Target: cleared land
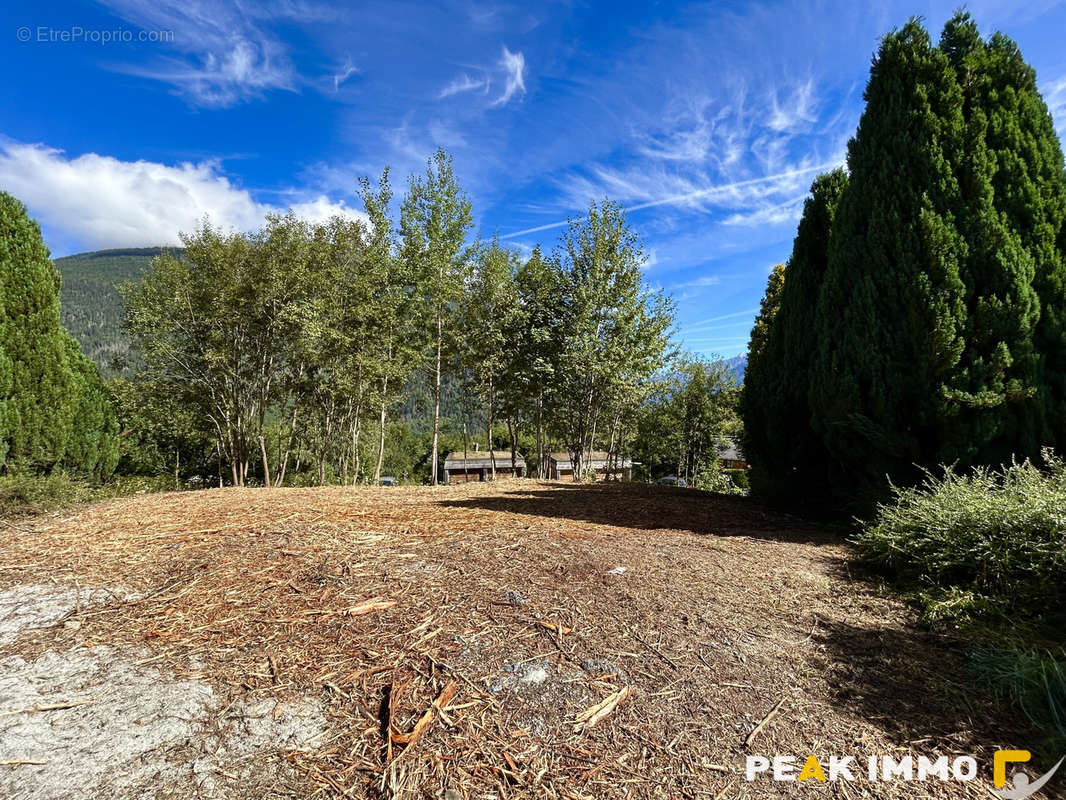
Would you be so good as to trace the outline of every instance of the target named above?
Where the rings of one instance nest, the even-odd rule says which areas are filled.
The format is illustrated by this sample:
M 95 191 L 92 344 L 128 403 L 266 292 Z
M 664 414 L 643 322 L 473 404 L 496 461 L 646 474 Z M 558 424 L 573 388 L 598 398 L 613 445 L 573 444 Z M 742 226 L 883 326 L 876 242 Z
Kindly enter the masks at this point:
M 804 785 L 743 780 L 744 754 L 846 755 L 975 753 L 987 771 L 993 748 L 1033 742 L 1033 734 L 996 715 L 987 699 L 969 690 L 961 660 L 947 642 L 913 629 L 907 608 L 856 570 L 851 550 L 825 531 L 773 514 L 748 500 L 638 484 L 582 486 L 517 480 L 434 489 L 217 490 L 135 497 L 88 506 L 69 515 L 3 524 L 0 533 L 0 797 L 186 797 L 683 798 L 791 797 L 808 792 L 841 797 L 989 797 L 989 782 Z

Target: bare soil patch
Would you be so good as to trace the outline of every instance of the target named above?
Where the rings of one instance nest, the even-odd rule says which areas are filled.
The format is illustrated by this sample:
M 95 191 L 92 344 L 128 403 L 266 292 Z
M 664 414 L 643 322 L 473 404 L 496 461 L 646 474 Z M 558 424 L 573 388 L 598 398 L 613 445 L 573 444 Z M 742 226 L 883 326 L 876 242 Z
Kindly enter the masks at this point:
M 909 611 L 888 592 L 854 575 L 851 550 L 825 531 L 767 511 L 749 500 L 644 485 L 576 485 L 518 480 L 442 488 L 219 490 L 125 498 L 86 507 L 68 515 L 4 524 L 0 532 L 0 632 L 6 599 L 21 597 L 18 630 L 0 642 L 0 676 L 12 693 L 0 692 L 0 761 L 41 761 L 0 765 L 0 797 L 164 797 L 700 798 L 791 797 L 807 792 L 844 797 L 987 797 L 989 784 L 748 784 L 742 779 L 745 754 L 975 754 L 989 765 L 996 747 L 1024 745 L 1032 736 L 969 688 L 961 659 L 951 643 L 914 629 Z M 68 602 L 87 588 L 123 587 L 99 602 Z M 88 699 L 83 705 L 45 710 L 34 707 Z M 58 764 L 77 781 L 48 778 Z

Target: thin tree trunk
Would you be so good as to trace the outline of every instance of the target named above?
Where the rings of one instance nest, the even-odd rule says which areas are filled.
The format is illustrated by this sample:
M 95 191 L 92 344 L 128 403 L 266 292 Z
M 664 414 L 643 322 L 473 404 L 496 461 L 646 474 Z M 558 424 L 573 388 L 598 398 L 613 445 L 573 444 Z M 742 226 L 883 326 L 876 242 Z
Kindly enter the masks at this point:
M 508 417 L 507 423 L 509 436 L 511 447 L 511 469 L 513 478 L 517 476 L 517 449 L 516 436 L 517 424 L 512 417 Z
M 271 488 L 271 476 L 267 451 L 264 437 L 261 433 L 258 437 L 259 441 L 262 459 L 262 464 L 264 472 L 264 487 Z
M 494 418 L 494 395 L 492 378 L 490 378 L 488 386 L 488 403 L 487 426 L 487 444 L 489 451 L 491 478 L 492 482 L 496 480 L 496 465 L 492 437 L 492 430 Z
M 383 466 L 383 462 L 386 439 L 387 410 L 388 406 L 386 398 L 387 393 L 388 381 L 387 377 L 383 380 L 382 389 L 382 397 L 380 411 L 380 434 L 378 452 L 374 475 L 374 480 L 375 484 L 379 483 Z
M 537 420 L 537 439 L 538 461 L 538 478 L 542 480 L 545 479 L 547 470 L 547 459 L 545 451 L 543 414 L 543 389 L 538 393 L 536 410 Z
M 468 425 L 468 421 L 466 413 L 464 411 L 463 418 L 463 434 L 464 448 L 463 469 L 464 483 L 468 481 L 468 444 L 469 440 Z
M 284 479 L 286 474 L 288 462 L 294 440 L 296 427 L 297 415 L 299 406 L 295 404 L 293 412 L 288 440 L 283 454 L 281 458 L 278 473 L 275 484 L 277 486 L 283 485 Z
M 431 485 L 438 486 L 438 442 L 440 407 L 441 379 L 442 344 L 443 321 L 441 312 L 438 308 L 437 319 L 437 333 L 434 396 L 434 409 L 431 458 Z
M 176 490 L 180 489 L 180 448 L 175 448 L 174 484 L 175 491 Z
M 356 416 L 353 429 L 353 481 L 352 485 L 358 485 L 361 467 L 360 451 L 362 408 L 362 397 L 361 397 L 356 409 Z

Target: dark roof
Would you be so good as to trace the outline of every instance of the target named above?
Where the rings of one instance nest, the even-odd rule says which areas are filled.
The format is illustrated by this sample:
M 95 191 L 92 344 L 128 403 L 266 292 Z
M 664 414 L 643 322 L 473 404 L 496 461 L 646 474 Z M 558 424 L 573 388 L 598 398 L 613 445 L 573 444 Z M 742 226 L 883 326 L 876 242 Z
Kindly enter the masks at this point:
M 445 458 L 444 466 L 446 470 L 467 470 L 492 469 L 492 457 L 494 456 L 497 469 L 511 468 L 511 455 L 510 451 L 479 451 L 469 450 L 466 454 L 465 464 L 463 451 L 451 452 Z M 516 456 L 516 465 L 524 468 L 525 462 L 524 458 L 519 452 Z
M 727 437 L 718 440 L 719 457 L 721 460 L 734 461 L 746 461 L 743 452 L 738 442 L 734 439 Z
M 572 469 L 570 452 L 560 451 L 549 454 L 549 458 L 555 463 L 556 468 L 561 469 Z M 585 456 L 591 455 L 591 461 L 587 458 L 583 461 L 587 465 L 591 464 L 594 468 L 606 467 L 609 454 L 605 451 L 593 451 Z M 629 459 L 618 459 L 618 468 L 627 468 L 632 466 L 633 462 Z

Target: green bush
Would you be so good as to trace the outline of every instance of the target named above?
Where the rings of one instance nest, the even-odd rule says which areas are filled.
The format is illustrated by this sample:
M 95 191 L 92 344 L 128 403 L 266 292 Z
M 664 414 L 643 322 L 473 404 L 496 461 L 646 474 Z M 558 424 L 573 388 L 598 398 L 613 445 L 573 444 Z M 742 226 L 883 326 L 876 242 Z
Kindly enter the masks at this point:
M 747 490 L 750 488 L 749 471 L 746 469 L 724 469 L 723 473 L 728 476 L 736 487 L 743 490 Z
M 980 649 L 973 654 L 971 663 L 981 682 L 1002 700 L 1010 703 L 1021 709 L 1031 722 L 1047 735 L 1040 748 L 1053 758 L 1057 758 L 1066 749 L 1066 650 L 1054 652 L 1011 647 L 995 649 Z
M 32 515 L 59 509 L 88 499 L 91 490 L 87 484 L 74 480 L 64 473 L 56 473 L 46 476 L 24 475 L 7 475 L 0 478 L 0 516 Z
M 124 496 L 173 490 L 173 476 L 144 477 L 136 476 L 121 476 L 99 485 L 93 485 L 85 481 L 76 479 L 63 472 L 57 472 L 47 475 L 23 474 L 8 474 L 0 477 L 0 517 L 26 516 L 62 510 L 76 504 Z
M 894 490 L 895 502 L 879 505 L 876 517 L 856 538 L 865 559 L 910 589 L 927 625 L 966 628 L 973 637 L 986 642 L 972 658 L 975 674 L 1001 699 L 1018 707 L 1047 736 L 1041 747 L 1047 753 L 1060 753 L 1066 746 L 1066 652 L 1061 647 L 1066 638 L 1066 472 L 1062 461 L 1046 450 L 1044 470 L 1027 461 L 995 470 L 980 468 L 965 476 L 945 468 L 942 479 L 929 475 L 919 487 Z
M 730 474 L 733 470 L 723 470 L 717 461 L 712 461 L 710 465 L 701 468 L 694 477 L 692 481 L 692 486 L 699 489 L 721 494 L 734 495 L 743 495 L 747 493 L 746 489 L 739 486 Z
M 960 475 L 946 467 L 942 479 L 928 474 L 923 484 L 913 488 L 894 488 L 895 502 L 879 505 L 875 519 L 856 538 L 866 560 L 916 588 L 926 620 L 989 621 L 1017 614 L 1023 620 L 1053 625 L 1066 600 L 1066 467 L 1049 452 L 1044 453 L 1047 466 L 1043 471 L 1027 461 L 998 469 L 977 468 L 969 475 Z

